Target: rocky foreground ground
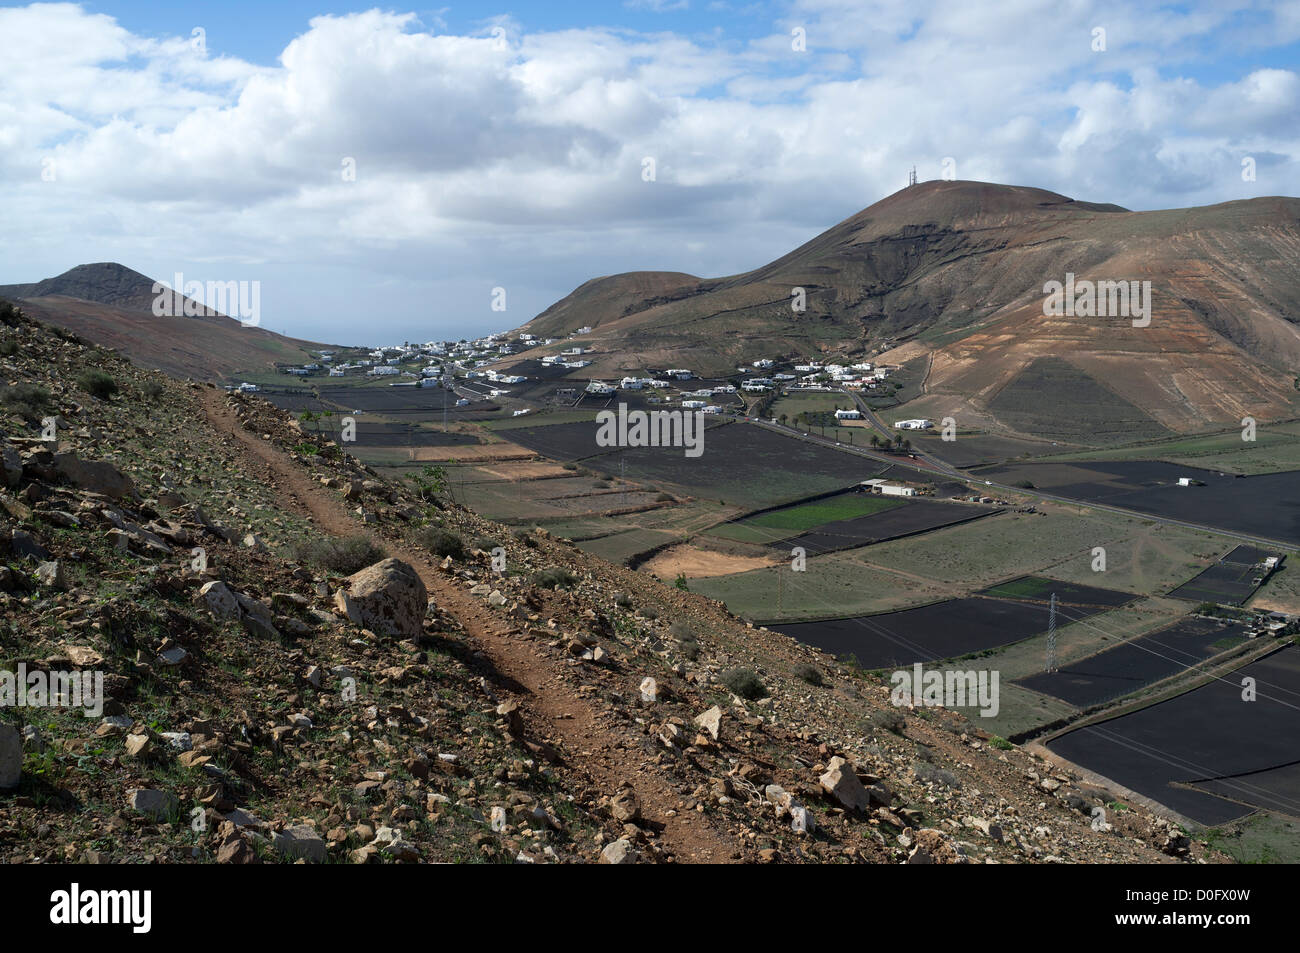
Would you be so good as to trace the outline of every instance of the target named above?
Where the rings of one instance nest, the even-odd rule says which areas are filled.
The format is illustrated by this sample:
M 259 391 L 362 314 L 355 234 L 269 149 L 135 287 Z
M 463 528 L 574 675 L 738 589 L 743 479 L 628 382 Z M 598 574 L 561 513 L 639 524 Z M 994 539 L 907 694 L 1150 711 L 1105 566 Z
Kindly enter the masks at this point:
M 7 311 L 0 314 L 0 427 L 3 455 L 0 530 L 0 669 L 41 673 L 104 672 L 105 703 L 96 717 L 54 706 L 0 708 L 0 858 L 22 862 L 866 862 L 873 863 L 1210 862 L 1222 860 L 1170 823 L 986 733 L 953 711 L 892 707 L 886 682 L 728 614 L 723 606 L 590 556 L 539 529 L 495 525 L 445 499 L 432 478 L 395 486 L 266 401 L 140 370 L 118 356 Z

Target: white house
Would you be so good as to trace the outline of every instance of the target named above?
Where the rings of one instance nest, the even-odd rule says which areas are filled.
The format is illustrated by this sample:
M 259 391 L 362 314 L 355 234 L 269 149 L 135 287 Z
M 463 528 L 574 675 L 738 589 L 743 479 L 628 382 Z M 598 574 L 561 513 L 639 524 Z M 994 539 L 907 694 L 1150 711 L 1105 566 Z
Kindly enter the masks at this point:
M 702 409 L 707 406 L 706 402 L 702 400 L 683 400 L 681 406 L 685 409 Z
M 688 369 L 682 369 L 668 369 L 666 373 L 671 378 L 682 380 L 693 378 L 693 372 Z
M 916 495 L 916 488 L 899 484 L 890 484 L 886 483 L 879 486 L 879 492 L 883 495 L 887 496 L 912 497 Z
M 933 428 L 933 422 L 927 419 L 910 419 L 908 420 L 897 421 L 893 424 L 896 429 L 913 430 L 923 430 Z
M 837 420 L 855 420 L 862 419 L 862 415 L 860 411 L 855 409 L 838 409 L 834 412 Z

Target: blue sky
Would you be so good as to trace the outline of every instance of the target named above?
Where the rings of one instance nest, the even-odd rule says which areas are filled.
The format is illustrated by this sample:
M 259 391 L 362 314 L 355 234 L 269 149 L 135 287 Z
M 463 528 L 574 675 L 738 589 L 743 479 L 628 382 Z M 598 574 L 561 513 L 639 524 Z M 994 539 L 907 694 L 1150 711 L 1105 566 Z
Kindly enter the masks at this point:
M 519 325 L 590 277 L 638 268 L 723 276 L 759 266 L 904 185 L 911 165 L 929 180 L 952 158 L 958 178 L 1031 185 L 1141 210 L 1300 192 L 1300 4 L 1234 0 L 1170 5 L 1048 0 L 909 0 L 793 0 L 765 3 L 521 3 L 425 8 L 234 2 L 219 4 L 136 3 L 0 5 L 0 35 L 26 55 L 10 59 L 0 81 L 0 201 L 22 236 L 0 261 L 0 283 L 37 280 L 86 261 L 117 260 L 152 276 L 261 281 L 264 325 L 305 337 L 359 343 L 469 335 Z M 490 310 L 495 287 L 507 290 L 507 312 Z

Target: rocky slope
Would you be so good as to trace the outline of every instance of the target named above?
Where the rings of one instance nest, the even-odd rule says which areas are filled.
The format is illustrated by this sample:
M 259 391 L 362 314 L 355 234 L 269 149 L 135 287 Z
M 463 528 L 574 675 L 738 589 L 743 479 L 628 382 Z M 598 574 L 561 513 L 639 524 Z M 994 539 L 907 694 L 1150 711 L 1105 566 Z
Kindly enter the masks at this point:
M 1116 797 L 982 731 L 951 711 L 891 707 L 886 685 L 773 633 L 738 622 L 719 605 L 591 557 L 541 531 L 512 533 L 440 498 L 434 472 L 421 484 L 388 485 L 334 444 L 260 400 L 162 377 L 28 318 L 0 311 L 0 391 L 4 486 L 0 494 L 0 645 L 6 670 L 104 672 L 107 700 L 98 718 L 52 707 L 0 709 L 0 856 L 12 862 L 867 862 L 1182 862 L 1220 859 L 1142 809 L 1111 810 L 1096 830 L 1092 811 Z M 48 417 L 58 426 L 53 440 L 40 440 Z

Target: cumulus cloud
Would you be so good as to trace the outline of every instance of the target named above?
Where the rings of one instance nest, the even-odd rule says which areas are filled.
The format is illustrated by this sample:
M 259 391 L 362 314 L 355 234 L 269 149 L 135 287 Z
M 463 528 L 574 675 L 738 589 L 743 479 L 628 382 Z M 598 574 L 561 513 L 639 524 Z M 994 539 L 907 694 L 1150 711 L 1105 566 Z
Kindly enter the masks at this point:
M 113 258 L 153 274 L 210 271 L 222 278 L 260 277 L 271 326 L 306 335 L 432 337 L 521 323 L 588 277 L 641 267 L 726 275 L 757 266 L 905 184 L 908 168 L 934 179 L 950 158 L 958 176 L 1033 185 L 1142 209 L 1298 191 L 1300 75 L 1269 56 L 1300 38 L 1300 16 L 1228 0 L 1177 12 L 1103 3 L 1018 0 L 986 7 L 955 0 L 793 0 L 763 36 L 747 39 L 601 28 L 537 31 L 505 15 L 481 23 L 468 35 L 450 35 L 408 13 L 375 11 L 311 19 L 271 66 L 248 63 L 191 37 L 145 38 L 73 3 L 0 9 L 0 33 L 19 51 L 0 76 L 0 198 L 21 232 L 0 281 L 36 280 L 81 262 Z M 1250 64 L 1225 77 L 1197 70 L 1217 58 Z M 495 285 L 511 290 L 506 317 L 488 308 Z M 1240 160 L 1258 158 L 1259 181 L 1241 181 Z

